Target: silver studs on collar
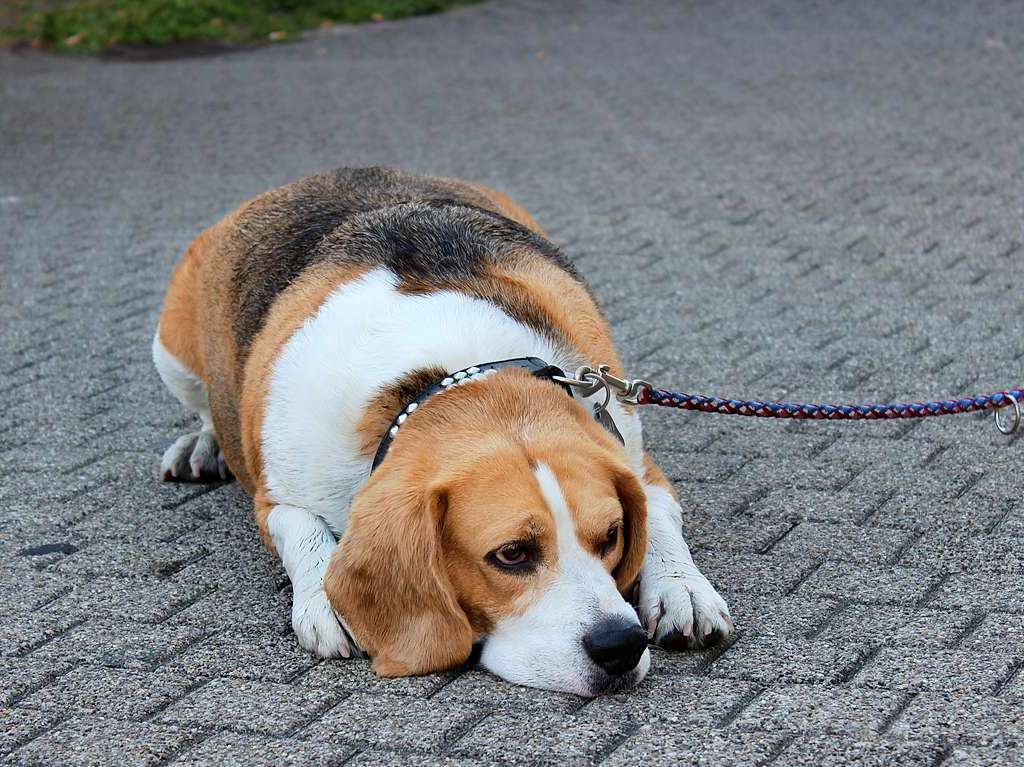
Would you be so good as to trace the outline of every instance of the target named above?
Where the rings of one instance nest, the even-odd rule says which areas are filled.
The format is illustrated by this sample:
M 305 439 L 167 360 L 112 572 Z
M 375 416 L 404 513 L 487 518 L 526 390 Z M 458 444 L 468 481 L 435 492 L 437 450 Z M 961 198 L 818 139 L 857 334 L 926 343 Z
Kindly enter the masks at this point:
M 440 383 L 443 391 L 475 381 L 481 380 L 497 372 L 497 369 L 491 368 L 483 370 L 476 366 L 472 366 L 463 370 L 458 371 L 444 378 Z M 392 440 L 397 436 L 400 427 L 419 406 L 416 401 L 407 406 L 397 418 L 395 424 L 389 429 L 389 434 Z

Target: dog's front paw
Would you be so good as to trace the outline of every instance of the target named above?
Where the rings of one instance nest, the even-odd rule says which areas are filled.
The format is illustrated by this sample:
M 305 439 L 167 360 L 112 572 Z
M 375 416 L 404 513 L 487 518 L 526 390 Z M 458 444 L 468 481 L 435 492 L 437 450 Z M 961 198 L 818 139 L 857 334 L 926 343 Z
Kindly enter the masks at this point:
M 672 650 L 689 650 L 716 646 L 734 632 L 734 627 L 727 604 L 702 574 L 690 575 L 667 573 L 644 573 L 641 577 L 637 610 L 642 624 L 646 627 L 649 636 L 661 647 Z
M 292 626 L 301 646 L 322 658 L 350 658 L 361 654 L 358 648 L 350 642 L 323 589 L 295 595 L 292 613 Z
M 184 435 L 167 448 L 161 460 L 161 478 L 165 481 L 192 482 L 206 482 L 230 479 L 231 475 L 215 435 L 210 429 Z

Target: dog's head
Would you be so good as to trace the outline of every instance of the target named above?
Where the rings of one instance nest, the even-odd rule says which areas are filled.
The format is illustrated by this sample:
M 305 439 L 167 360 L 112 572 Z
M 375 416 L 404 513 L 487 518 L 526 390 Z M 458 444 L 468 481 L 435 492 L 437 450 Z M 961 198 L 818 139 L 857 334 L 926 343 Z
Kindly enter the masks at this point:
M 635 613 L 622 595 L 635 583 L 646 548 L 646 500 L 640 481 L 628 467 L 622 446 L 588 415 L 584 408 L 547 383 L 519 371 L 509 371 L 438 396 L 407 421 L 388 456 L 351 504 L 347 529 L 324 580 L 329 599 L 384 677 L 436 672 L 465 662 L 476 642 L 482 642 L 481 664 L 505 679 L 526 685 L 590 695 L 633 686 L 651 665 L 645 636 Z

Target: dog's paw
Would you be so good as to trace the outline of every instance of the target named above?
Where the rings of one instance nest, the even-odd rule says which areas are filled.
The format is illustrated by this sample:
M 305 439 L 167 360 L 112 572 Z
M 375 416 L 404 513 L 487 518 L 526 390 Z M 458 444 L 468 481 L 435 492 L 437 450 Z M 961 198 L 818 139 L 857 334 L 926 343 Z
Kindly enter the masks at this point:
M 661 647 L 671 650 L 690 650 L 711 647 L 720 643 L 734 632 L 734 626 L 726 602 L 703 575 L 666 574 L 642 575 L 639 589 L 638 614 L 650 637 Z
M 206 430 L 184 435 L 174 442 L 165 452 L 161 461 L 161 478 L 165 481 L 194 482 L 209 482 L 229 479 L 231 475 L 215 435 L 211 430 Z
M 292 616 L 292 625 L 300 646 L 322 658 L 348 658 L 361 655 L 359 649 L 351 643 L 341 623 L 329 602 L 323 588 L 308 593 L 296 595 L 293 605 Z

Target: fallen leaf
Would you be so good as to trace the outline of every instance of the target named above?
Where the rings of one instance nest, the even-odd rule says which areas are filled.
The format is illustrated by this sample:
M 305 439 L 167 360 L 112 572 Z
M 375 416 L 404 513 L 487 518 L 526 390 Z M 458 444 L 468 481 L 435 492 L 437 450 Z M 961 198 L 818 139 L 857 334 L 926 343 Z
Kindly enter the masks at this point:
M 80 32 L 65 38 L 64 43 L 66 46 L 71 47 L 77 46 L 84 38 L 84 32 Z

